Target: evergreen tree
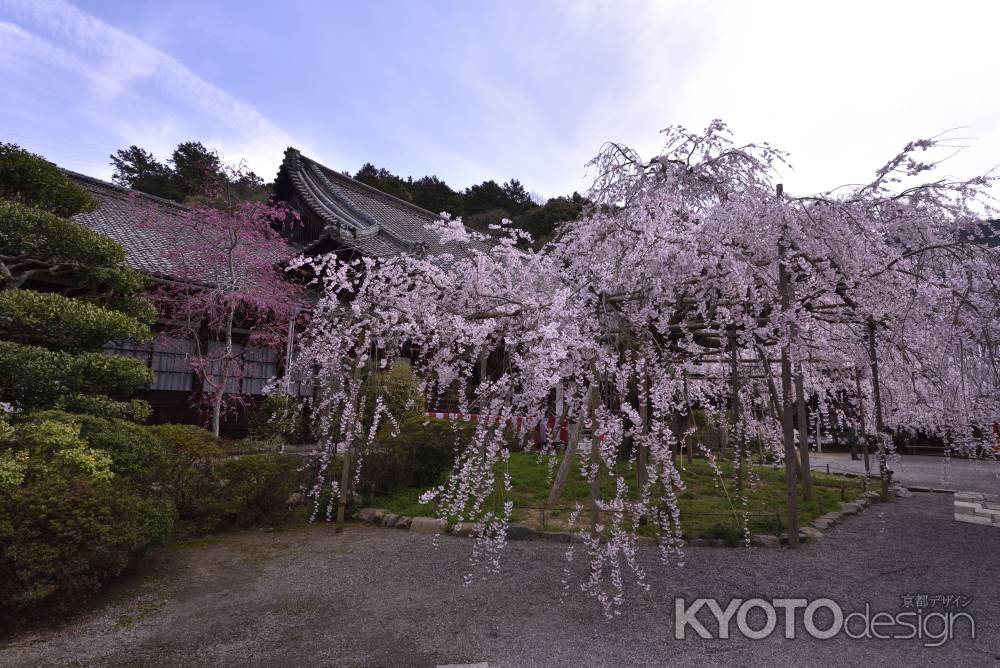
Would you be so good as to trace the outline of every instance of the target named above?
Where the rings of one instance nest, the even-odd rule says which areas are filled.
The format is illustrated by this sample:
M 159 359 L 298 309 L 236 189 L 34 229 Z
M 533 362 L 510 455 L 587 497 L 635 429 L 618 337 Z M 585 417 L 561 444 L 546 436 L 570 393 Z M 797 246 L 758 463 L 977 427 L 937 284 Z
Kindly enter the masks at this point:
M 202 195 L 219 189 L 220 184 L 226 180 L 221 159 L 216 151 L 206 148 L 201 142 L 193 141 L 179 143 L 173 152 L 170 161 L 173 168 L 174 180 L 179 190 L 187 196 Z
M 158 161 L 152 154 L 133 144 L 129 148 L 120 150 L 110 156 L 112 165 L 115 169 L 112 179 L 116 184 L 142 192 L 176 201 L 182 201 L 185 194 L 178 186 L 174 171 L 168 166 Z
M 178 143 L 167 163 L 160 162 L 151 153 L 140 147 L 133 145 L 110 156 L 114 172 L 112 179 L 116 184 L 148 194 L 188 204 L 198 203 L 210 206 L 228 206 L 234 198 L 239 201 L 266 199 L 270 189 L 264 180 L 241 164 L 234 167 L 227 166 L 217 152 L 196 141 Z
M 125 250 L 114 241 L 64 217 L 94 209 L 95 203 L 87 192 L 69 180 L 56 166 L 9 143 L 0 145 L 0 303 L 0 400 L 12 403 L 18 409 L 58 404 L 97 407 L 104 411 L 115 406 L 108 400 L 85 400 L 86 395 L 125 396 L 151 382 L 151 372 L 142 361 L 102 354 L 100 348 L 107 341 L 121 338 L 143 343 L 151 338 L 152 306 L 141 297 L 148 279 L 125 265 Z

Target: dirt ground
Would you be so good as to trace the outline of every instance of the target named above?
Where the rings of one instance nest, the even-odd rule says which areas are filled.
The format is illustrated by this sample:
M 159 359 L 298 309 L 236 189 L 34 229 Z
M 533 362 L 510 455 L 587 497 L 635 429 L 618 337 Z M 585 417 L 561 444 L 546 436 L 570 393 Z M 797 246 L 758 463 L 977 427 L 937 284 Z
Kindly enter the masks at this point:
M 145 562 L 136 575 L 109 588 L 97 600 L 61 624 L 25 630 L 0 641 L 0 666 L 86 665 L 367 666 L 434 666 L 438 664 L 484 662 L 492 666 L 774 665 L 997 665 L 1000 661 L 1000 587 L 996 568 L 1000 547 L 1000 529 L 954 522 L 950 494 L 920 494 L 869 510 L 835 528 L 821 542 L 801 549 L 688 548 L 684 567 L 659 565 L 654 548 L 643 547 L 642 561 L 653 587 L 649 593 L 631 587 L 621 615 L 609 621 L 577 585 L 587 573 L 582 553 L 570 566 L 569 586 L 563 587 L 566 545 L 544 541 L 509 543 L 501 574 L 462 585 L 472 544 L 468 539 L 432 536 L 358 525 L 339 535 L 323 524 L 283 531 L 247 531 L 162 549 Z M 977 639 L 960 638 L 937 648 L 924 648 L 918 640 L 813 640 L 800 636 L 787 641 L 779 631 L 766 640 L 674 638 L 674 596 L 713 596 L 725 603 L 732 597 L 829 597 L 851 611 L 870 603 L 875 610 L 899 611 L 903 595 L 960 594 L 974 598 L 967 609 L 977 620 Z

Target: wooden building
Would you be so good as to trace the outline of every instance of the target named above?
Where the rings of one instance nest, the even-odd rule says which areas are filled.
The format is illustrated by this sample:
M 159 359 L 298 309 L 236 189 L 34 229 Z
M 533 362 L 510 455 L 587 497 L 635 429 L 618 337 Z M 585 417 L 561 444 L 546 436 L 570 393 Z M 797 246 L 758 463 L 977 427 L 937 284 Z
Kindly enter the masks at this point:
M 426 227 L 440 216 L 368 186 L 300 154 L 295 148 L 287 149 L 274 185 L 274 197 L 298 210 L 302 223 L 284 232 L 288 242 L 286 258 L 276 258 L 276 263 L 302 253 L 313 254 L 336 252 L 346 259 L 362 256 L 387 257 L 403 253 L 422 255 L 462 251 L 458 243 L 441 244 L 436 235 Z M 183 216 L 188 210 L 181 204 L 124 188 L 98 179 L 67 171 L 69 178 L 93 194 L 99 205 L 94 211 L 77 215 L 72 219 L 119 242 L 125 249 L 130 266 L 160 281 L 175 280 L 163 241 L 152 231 L 135 223 L 135 206 L 156 206 L 163 212 Z M 205 417 L 196 405 L 200 381 L 189 363 L 195 342 L 158 337 L 152 344 L 139 345 L 126 341 L 111 341 L 104 347 L 110 353 L 143 359 L 154 372 L 153 386 L 137 395 L 152 404 L 154 422 L 205 424 Z M 282 372 L 289 351 L 247 346 L 244 350 L 244 376 L 232 381 L 231 391 L 249 397 L 252 405 L 261 399 L 266 383 Z M 222 430 L 228 433 L 244 433 L 249 426 L 248 415 L 228 416 Z M 295 382 L 291 391 L 306 397 L 313 391 L 307 382 Z M 206 268 L 206 281 L 210 280 L 211 268 Z
M 362 183 L 304 156 L 295 148 L 288 148 L 274 184 L 274 194 L 276 198 L 289 204 L 299 212 L 302 224 L 288 232 L 288 239 L 308 254 L 332 252 L 378 258 L 407 253 L 417 255 L 435 255 L 446 252 L 460 253 L 463 247 L 456 242 L 441 244 L 436 234 L 426 227 L 440 218 L 439 212 L 431 212 Z

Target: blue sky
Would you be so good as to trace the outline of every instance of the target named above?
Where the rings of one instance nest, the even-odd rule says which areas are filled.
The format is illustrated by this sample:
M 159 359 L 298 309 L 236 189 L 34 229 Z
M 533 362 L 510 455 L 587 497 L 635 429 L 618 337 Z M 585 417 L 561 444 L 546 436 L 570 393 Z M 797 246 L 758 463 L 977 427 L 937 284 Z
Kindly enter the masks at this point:
M 805 192 L 865 179 L 906 141 L 959 126 L 965 149 L 948 164 L 951 173 L 964 177 L 1000 164 L 1000 59 L 994 45 L 1000 4 L 988 2 L 872 3 L 560 1 L 254 2 L 129 2 L 0 0 L 0 139 L 19 143 L 62 165 L 100 177 L 110 177 L 107 155 L 134 142 L 165 158 L 180 140 L 201 139 L 232 161 L 243 158 L 265 178 L 273 178 L 285 147 L 291 144 L 332 167 L 354 171 L 367 160 L 404 175 L 436 174 L 457 188 L 486 179 L 518 178 L 529 188 L 547 197 L 587 188 L 586 163 L 606 140 L 623 141 L 649 157 L 660 147 L 657 131 L 673 122 L 699 128 L 716 116 L 728 121 L 741 141 L 765 140 L 792 152 L 793 171 L 784 176 L 789 192 Z

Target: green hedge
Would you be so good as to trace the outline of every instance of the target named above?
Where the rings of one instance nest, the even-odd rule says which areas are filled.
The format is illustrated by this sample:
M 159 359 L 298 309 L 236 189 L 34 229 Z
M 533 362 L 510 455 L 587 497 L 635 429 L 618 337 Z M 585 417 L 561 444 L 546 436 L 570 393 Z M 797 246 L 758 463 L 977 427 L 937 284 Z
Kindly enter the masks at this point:
M 55 408 L 72 413 L 84 414 L 111 419 L 120 419 L 138 423 L 144 423 L 151 417 L 152 409 L 148 402 L 142 400 L 116 401 L 100 395 L 90 395 L 79 393 L 74 393 L 61 396 L 55 401 Z
M 360 491 L 369 498 L 389 493 L 400 488 L 419 486 L 430 486 L 438 483 L 441 477 L 453 464 L 460 448 L 469 442 L 475 430 L 475 424 L 434 419 L 423 416 L 411 416 L 401 421 L 398 435 L 393 436 L 387 427 L 380 431 L 362 467 Z
M 218 440 L 208 431 L 190 425 L 160 425 L 147 428 L 157 439 L 163 449 L 166 461 L 159 478 L 163 484 L 163 491 L 172 498 L 177 508 L 180 526 L 186 535 L 198 535 L 212 530 L 243 527 L 261 523 L 280 524 L 294 517 L 286 505 L 289 495 L 298 488 L 298 461 L 293 457 L 269 454 L 240 456 L 236 458 L 224 458 Z
M 146 546 L 165 539 L 172 527 L 174 513 L 168 501 L 143 498 L 127 487 L 81 476 L 52 475 L 17 487 L 0 489 L 0 619 L 9 625 L 24 620 L 28 611 L 36 612 L 39 606 L 65 607 L 99 588 L 101 584 L 117 576 L 129 566 Z
M 140 360 L 97 353 L 84 353 L 74 354 L 6 341 L 0 341 L 0 400 L 20 402 L 28 407 L 54 402 L 58 396 L 68 393 L 129 394 L 152 383 L 152 371 Z
M 68 179 L 60 169 L 40 156 L 31 153 L 13 144 L 0 142 L 0 198 L 19 201 L 31 206 L 36 206 L 61 216 L 70 216 L 81 212 L 93 210 L 96 206 L 96 202 L 88 192 Z
M 144 344 L 152 338 L 152 333 L 148 325 L 120 312 L 92 303 L 78 299 L 69 298 L 57 293 L 44 293 L 31 290 L 11 289 L 0 292 L 0 337 L 27 343 L 36 343 L 49 346 L 58 346 L 66 350 L 96 349 L 109 340 L 125 339 Z
M 298 489 L 298 460 L 289 456 L 262 454 L 244 456 L 225 460 L 219 467 L 217 473 L 223 484 L 217 493 L 218 503 L 217 527 L 233 528 L 264 524 L 282 524 L 291 519 L 287 503 L 289 496 Z
M 257 455 L 226 459 L 212 433 L 190 425 L 145 426 L 122 420 L 47 410 L 24 415 L 12 428 L 0 419 L 0 624 L 21 621 L 80 600 L 133 563 L 146 547 L 174 536 L 196 536 L 213 530 L 285 523 L 299 515 L 286 506 L 290 494 L 298 489 L 298 459 L 276 455 Z
M 111 458 L 111 470 L 115 475 L 127 477 L 136 481 L 148 482 L 161 479 L 167 462 L 165 449 L 155 434 L 148 427 L 125 420 L 69 413 L 57 409 L 31 412 L 21 421 L 21 425 L 48 422 L 77 425 L 80 437 L 91 447 L 107 453 Z

